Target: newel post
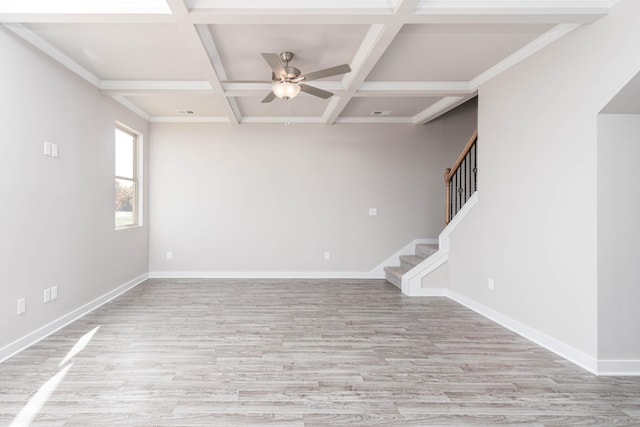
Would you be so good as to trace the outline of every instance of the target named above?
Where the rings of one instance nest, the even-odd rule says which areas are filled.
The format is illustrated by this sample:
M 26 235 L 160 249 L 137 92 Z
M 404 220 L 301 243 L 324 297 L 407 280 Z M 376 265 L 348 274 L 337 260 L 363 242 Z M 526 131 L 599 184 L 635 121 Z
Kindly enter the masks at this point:
M 450 209 L 451 201 L 451 180 L 449 176 L 450 172 L 451 172 L 451 168 L 447 168 L 445 171 L 444 178 L 446 186 L 446 196 L 445 209 L 446 207 L 445 214 L 445 226 L 448 225 L 451 219 L 451 207 Z

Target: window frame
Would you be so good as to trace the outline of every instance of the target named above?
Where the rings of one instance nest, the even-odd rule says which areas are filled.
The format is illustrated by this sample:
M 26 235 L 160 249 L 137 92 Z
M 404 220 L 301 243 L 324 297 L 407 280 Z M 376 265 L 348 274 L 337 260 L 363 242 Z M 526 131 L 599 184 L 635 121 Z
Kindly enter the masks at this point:
M 114 224 L 115 230 L 121 230 L 141 226 L 142 224 L 141 217 L 142 195 L 140 190 L 141 174 L 140 175 L 141 165 L 139 161 L 141 157 L 141 146 L 142 134 L 129 127 L 117 121 L 114 128 L 114 180 L 114 184 L 118 180 L 131 182 L 133 189 L 132 211 L 133 217 L 132 222 L 124 225 L 118 225 L 117 220 L 114 215 Z M 115 134 L 118 130 L 132 137 L 133 142 L 132 165 L 132 177 L 121 176 L 116 174 L 117 164 L 117 157 L 115 156 L 116 148 L 116 139 Z M 114 193 L 113 202 L 114 200 L 114 214 L 117 212 L 115 209 L 116 194 Z

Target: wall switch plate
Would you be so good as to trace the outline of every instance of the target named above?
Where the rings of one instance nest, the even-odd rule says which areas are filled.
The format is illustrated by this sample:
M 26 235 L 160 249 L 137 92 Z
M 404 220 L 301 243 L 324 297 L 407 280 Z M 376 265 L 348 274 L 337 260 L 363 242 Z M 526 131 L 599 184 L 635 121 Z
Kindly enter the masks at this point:
M 26 312 L 26 298 L 22 298 L 18 300 L 18 304 L 17 313 L 19 315 L 21 315 Z
M 57 299 L 58 297 L 58 287 L 57 285 L 50 287 L 51 291 L 50 293 L 51 299 L 52 301 Z
M 171 260 L 172 258 L 172 253 L 173 252 L 170 251 L 166 252 L 166 258 L 167 260 Z
M 491 278 L 489 278 L 488 281 L 488 289 L 492 291 L 494 290 L 494 280 Z
M 369 208 L 369 216 L 377 216 L 377 208 Z
M 44 291 L 43 300 L 45 304 L 51 301 L 51 288 L 45 288 Z
M 330 260 L 331 256 L 330 252 L 325 252 L 324 255 L 324 259 L 326 260 Z
M 48 157 L 51 156 L 52 152 L 52 144 L 49 142 L 45 141 L 44 144 L 44 155 Z
M 51 157 L 56 158 L 58 158 L 59 154 L 59 149 L 58 145 L 59 144 L 53 143 L 51 145 Z

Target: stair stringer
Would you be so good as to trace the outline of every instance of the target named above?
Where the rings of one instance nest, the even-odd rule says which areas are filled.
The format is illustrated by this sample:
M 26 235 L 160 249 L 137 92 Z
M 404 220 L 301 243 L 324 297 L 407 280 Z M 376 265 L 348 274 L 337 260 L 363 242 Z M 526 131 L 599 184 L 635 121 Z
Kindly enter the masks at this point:
M 440 239 L 430 238 L 418 238 L 406 244 L 406 245 L 390 256 L 369 272 L 369 276 L 377 278 L 384 278 L 385 276 L 384 267 L 392 264 L 397 261 L 400 256 L 405 255 L 410 255 L 414 254 L 415 249 L 416 245 L 421 244 L 437 244 Z
M 441 287 L 435 288 L 422 288 L 422 279 L 427 276 L 448 261 L 448 253 L 440 250 L 430 256 L 410 270 L 402 276 L 402 283 L 401 290 L 405 295 L 412 296 L 430 296 L 445 295 L 448 287 L 448 283 L 443 283 Z
M 452 220 L 439 235 L 439 250 L 402 276 L 402 283 L 401 290 L 405 295 L 412 296 L 430 296 L 447 295 L 449 284 L 443 283 L 441 288 L 422 288 L 422 279 L 430 274 L 443 264 L 448 261 L 449 243 L 449 239 L 451 234 L 463 220 L 478 202 L 479 198 L 477 190 L 468 200 Z

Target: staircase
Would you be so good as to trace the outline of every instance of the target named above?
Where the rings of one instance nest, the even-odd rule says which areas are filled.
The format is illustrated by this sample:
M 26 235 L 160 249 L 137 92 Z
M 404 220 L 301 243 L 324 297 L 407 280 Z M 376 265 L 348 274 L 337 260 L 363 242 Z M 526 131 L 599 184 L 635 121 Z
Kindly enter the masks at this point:
M 402 275 L 407 272 L 430 256 L 438 251 L 438 245 L 434 244 L 417 244 L 414 255 L 404 255 L 400 256 L 400 266 L 388 266 L 384 268 L 386 280 L 398 287 L 401 288 L 402 279 Z

